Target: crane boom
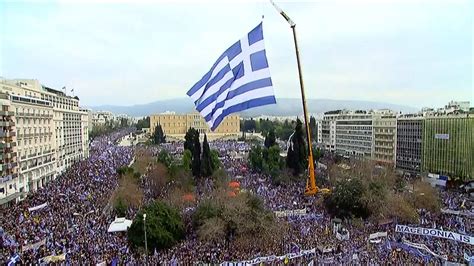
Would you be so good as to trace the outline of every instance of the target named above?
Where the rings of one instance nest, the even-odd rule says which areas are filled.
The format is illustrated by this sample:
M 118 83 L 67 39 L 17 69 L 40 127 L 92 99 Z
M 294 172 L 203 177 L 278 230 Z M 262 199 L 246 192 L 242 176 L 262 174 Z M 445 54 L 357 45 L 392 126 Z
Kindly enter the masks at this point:
M 312 147 L 311 134 L 310 129 L 305 95 L 303 79 L 299 52 L 297 40 L 296 35 L 296 24 L 290 19 L 288 15 L 271 0 L 270 1 L 275 8 L 285 19 L 289 24 L 292 29 L 295 47 L 299 77 L 300 88 L 301 90 L 302 101 L 306 130 L 306 134 L 308 146 L 308 169 L 309 175 L 306 186 L 305 194 L 310 196 L 314 195 L 318 192 L 318 188 L 316 185 L 314 163 Z

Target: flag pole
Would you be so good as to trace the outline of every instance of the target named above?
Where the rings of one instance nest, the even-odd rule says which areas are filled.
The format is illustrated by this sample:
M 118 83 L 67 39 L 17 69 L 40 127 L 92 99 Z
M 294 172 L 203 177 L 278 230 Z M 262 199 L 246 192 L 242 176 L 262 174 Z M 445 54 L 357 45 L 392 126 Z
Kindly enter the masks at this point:
M 296 35 L 296 25 L 286 13 L 280 8 L 271 0 L 270 1 L 275 8 L 284 18 L 289 24 L 292 30 L 295 48 L 298 70 L 300 87 L 301 91 L 302 101 L 306 131 L 307 140 L 309 153 L 308 156 L 308 163 L 309 179 L 307 182 L 305 192 L 306 195 L 315 195 L 318 191 L 318 187 L 316 186 L 315 175 L 313 154 L 312 147 L 311 134 L 309 124 L 307 108 L 304 86 L 302 74 L 302 71 L 298 46 Z

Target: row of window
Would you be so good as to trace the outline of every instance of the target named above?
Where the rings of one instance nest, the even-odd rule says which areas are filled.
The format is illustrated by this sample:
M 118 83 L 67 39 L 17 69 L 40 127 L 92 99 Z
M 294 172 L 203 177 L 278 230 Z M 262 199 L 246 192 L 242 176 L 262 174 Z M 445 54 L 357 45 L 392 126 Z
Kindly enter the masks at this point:
M 41 144 L 45 142 L 51 142 L 51 138 L 50 136 L 48 137 L 41 137 L 37 138 L 36 136 L 33 140 L 31 138 L 27 139 L 18 139 L 18 146 L 23 147 L 21 146 L 32 145 Z

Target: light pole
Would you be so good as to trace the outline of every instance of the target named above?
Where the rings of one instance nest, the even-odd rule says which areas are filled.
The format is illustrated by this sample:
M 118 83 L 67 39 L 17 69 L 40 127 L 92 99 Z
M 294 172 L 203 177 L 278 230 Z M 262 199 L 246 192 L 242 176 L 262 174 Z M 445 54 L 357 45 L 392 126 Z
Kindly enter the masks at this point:
M 147 241 L 146 226 L 146 213 L 144 213 L 143 216 L 143 224 L 144 230 L 145 246 L 145 263 L 146 261 L 146 257 L 148 253 L 147 245 Z

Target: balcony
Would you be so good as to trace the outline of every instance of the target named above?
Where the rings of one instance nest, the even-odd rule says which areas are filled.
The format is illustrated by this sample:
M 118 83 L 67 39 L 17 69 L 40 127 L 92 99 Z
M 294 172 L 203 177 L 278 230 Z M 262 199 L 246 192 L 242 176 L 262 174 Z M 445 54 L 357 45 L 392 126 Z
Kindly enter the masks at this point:
M 15 123 L 12 121 L 0 121 L 0 127 L 2 127 L 15 126 Z
M 391 132 L 375 132 L 376 137 L 378 135 L 388 136 L 393 135 L 397 134 L 394 132 L 389 133 Z
M 4 154 L 4 158 L 11 159 L 16 157 L 17 155 L 17 153 L 15 152 L 8 152 Z
M 16 162 L 13 162 L 9 163 L 3 163 L 2 165 L 2 169 L 11 169 L 15 168 L 18 164 Z
M 16 147 L 16 142 L 5 142 L 7 143 L 0 142 L 0 149 L 6 148 L 11 150 L 5 151 L 3 152 L 8 153 L 12 151 L 11 148 Z
M 12 111 L 0 111 L 0 116 L 13 116 L 16 114 Z
M 16 132 L 12 131 L 0 131 L 0 137 L 11 137 L 16 136 Z

